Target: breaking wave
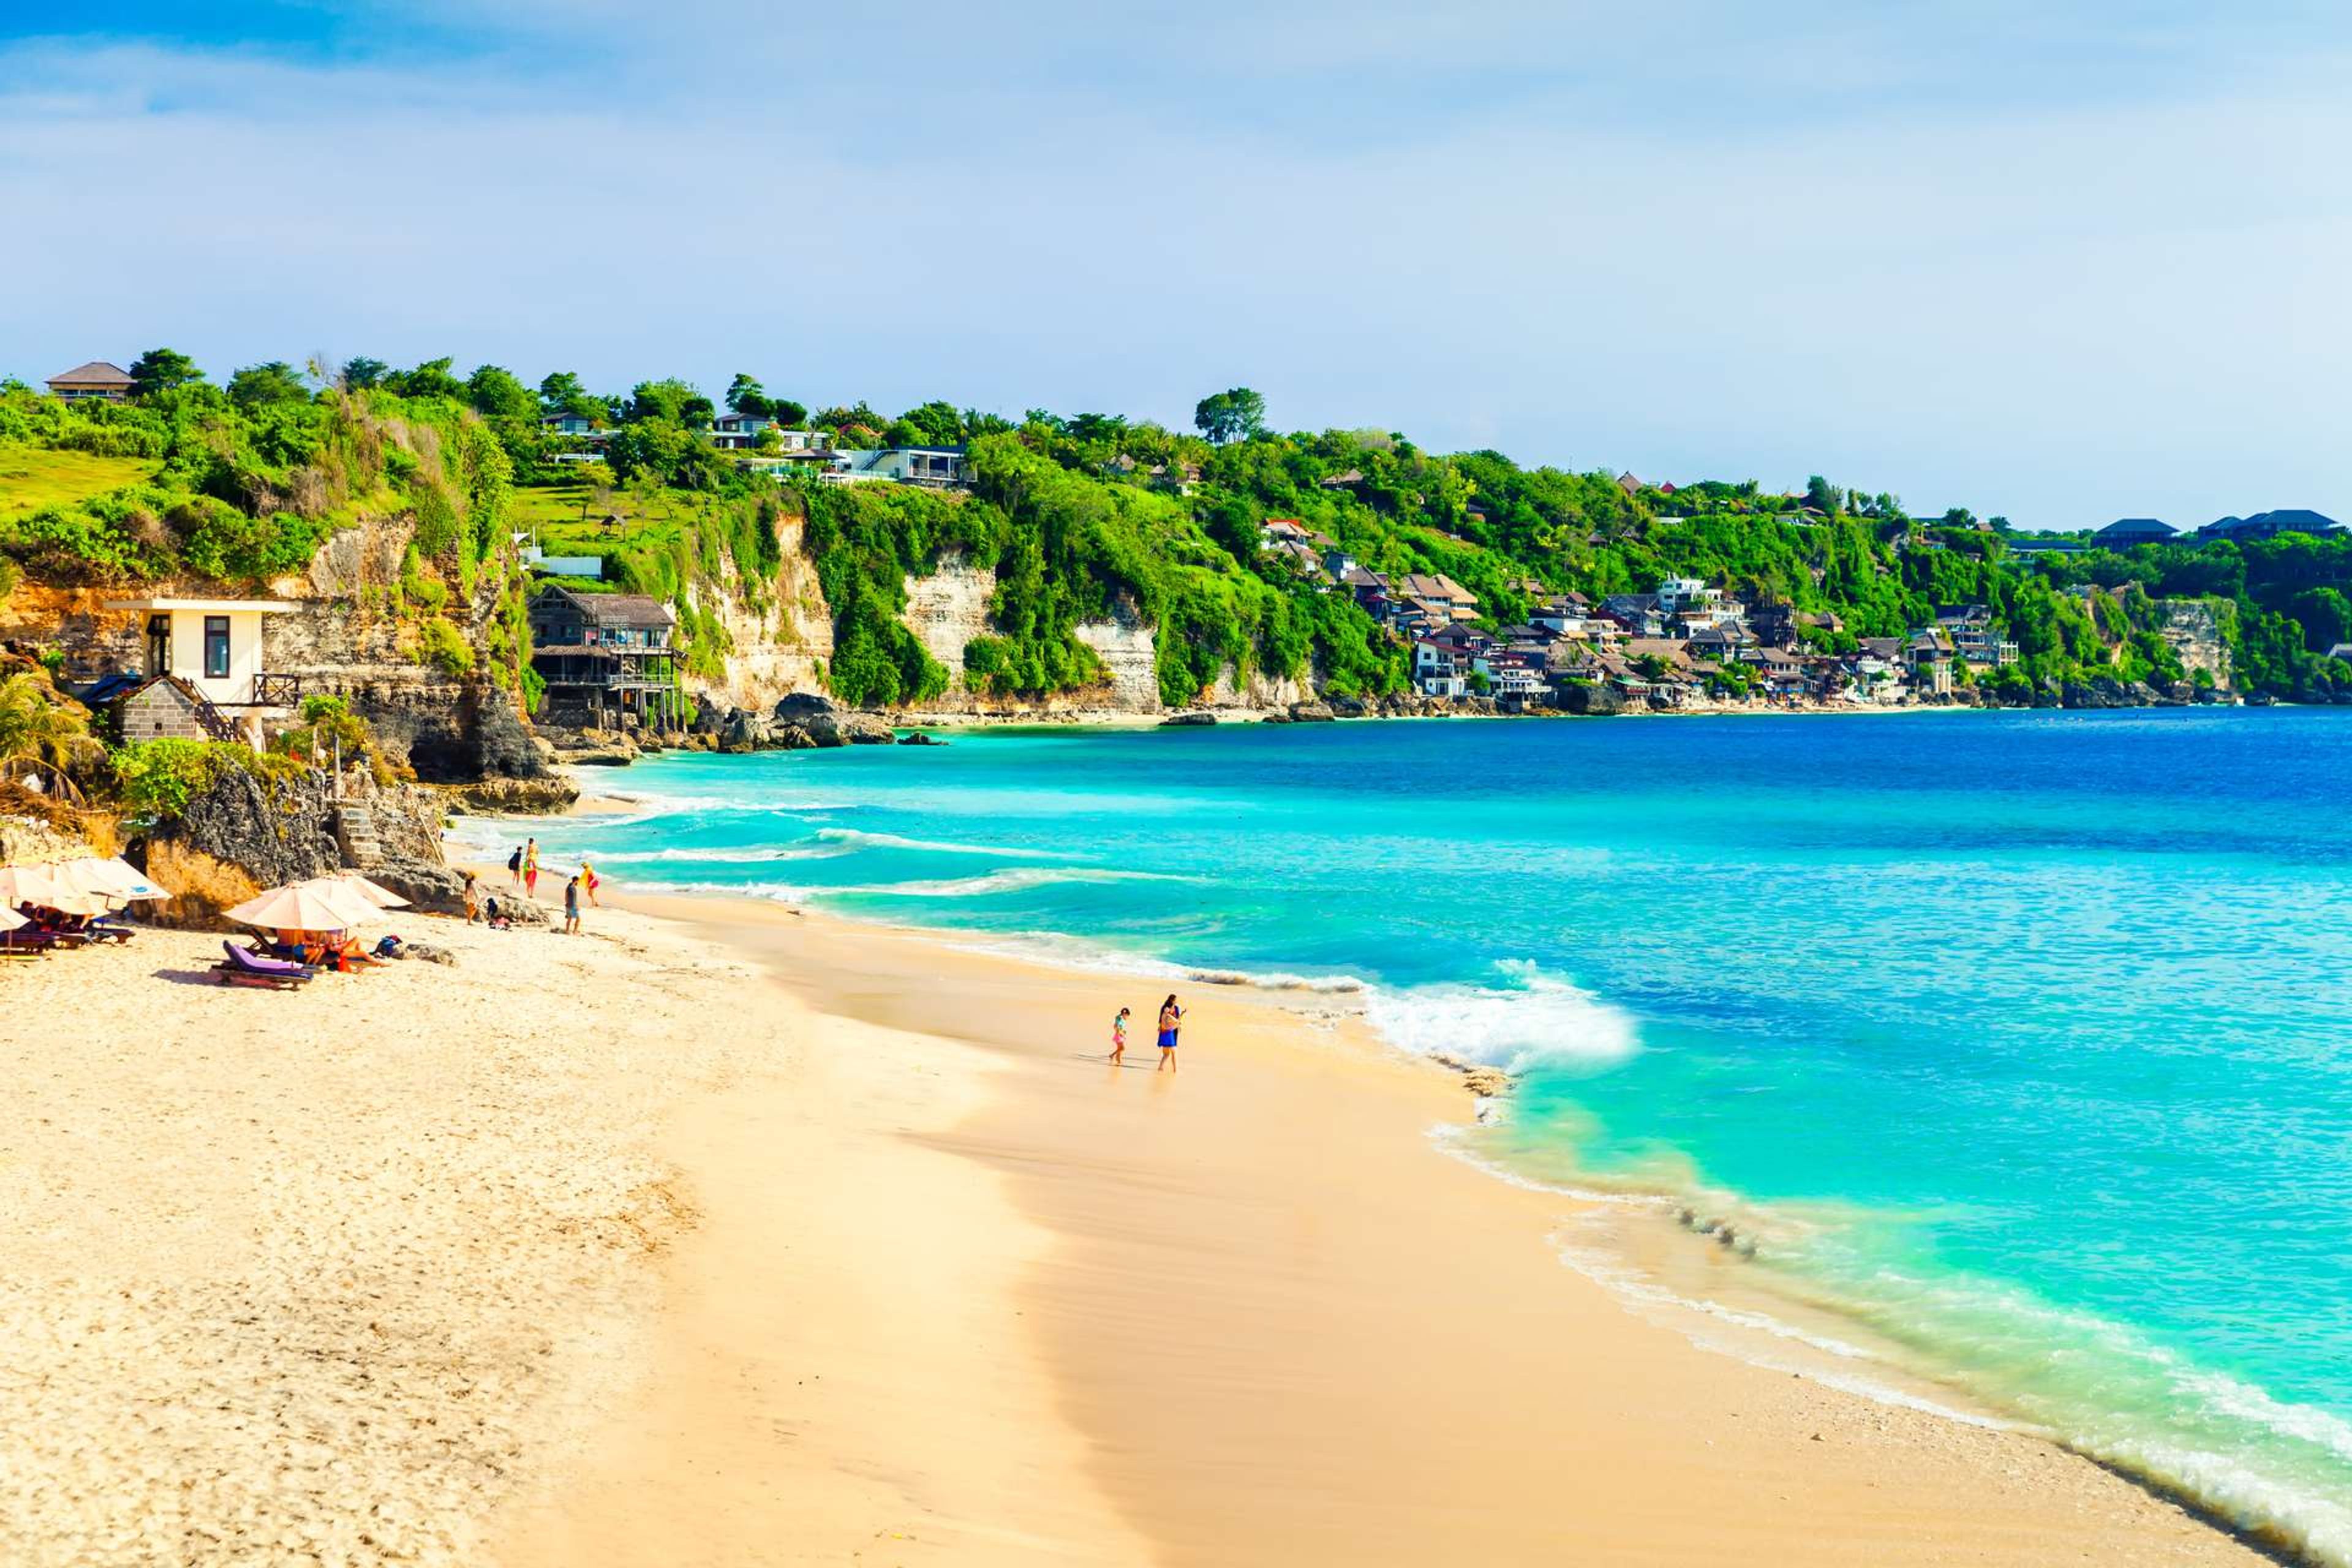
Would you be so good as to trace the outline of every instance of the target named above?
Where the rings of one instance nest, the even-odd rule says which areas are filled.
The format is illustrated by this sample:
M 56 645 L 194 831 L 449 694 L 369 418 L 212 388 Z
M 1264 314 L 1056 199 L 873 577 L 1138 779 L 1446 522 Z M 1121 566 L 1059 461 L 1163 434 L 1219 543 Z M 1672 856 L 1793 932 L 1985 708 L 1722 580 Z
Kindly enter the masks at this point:
M 1448 984 L 1370 990 L 1365 1008 L 1371 1024 L 1392 1043 L 1415 1054 L 1447 1057 L 1517 1071 L 1540 1061 L 1614 1062 L 1637 1049 L 1634 1020 L 1570 983 L 1524 961 L 1504 961 L 1496 965 L 1502 984 L 1487 985 Z

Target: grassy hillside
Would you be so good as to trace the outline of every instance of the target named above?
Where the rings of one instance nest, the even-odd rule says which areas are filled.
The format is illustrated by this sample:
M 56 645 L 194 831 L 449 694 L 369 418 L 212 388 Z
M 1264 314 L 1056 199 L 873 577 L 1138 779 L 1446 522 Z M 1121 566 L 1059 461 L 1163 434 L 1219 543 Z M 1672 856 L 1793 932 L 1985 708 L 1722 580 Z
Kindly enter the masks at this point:
M 0 523 L 47 508 L 73 506 L 142 482 L 154 473 L 158 463 L 149 459 L 0 443 Z

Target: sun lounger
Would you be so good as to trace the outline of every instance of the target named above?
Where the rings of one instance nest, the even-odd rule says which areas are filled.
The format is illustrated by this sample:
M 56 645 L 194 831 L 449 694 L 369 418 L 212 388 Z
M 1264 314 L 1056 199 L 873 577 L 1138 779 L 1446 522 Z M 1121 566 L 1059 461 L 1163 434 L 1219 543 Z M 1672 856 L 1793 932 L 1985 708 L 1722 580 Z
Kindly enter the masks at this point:
M 106 941 L 126 945 L 137 932 L 135 928 L 113 917 L 98 917 L 91 920 L 86 928 L 88 935 L 94 941 Z
M 215 966 L 224 984 L 244 984 L 276 989 L 294 989 L 311 980 L 313 972 L 300 964 L 267 957 L 230 942 L 223 942 L 226 961 Z

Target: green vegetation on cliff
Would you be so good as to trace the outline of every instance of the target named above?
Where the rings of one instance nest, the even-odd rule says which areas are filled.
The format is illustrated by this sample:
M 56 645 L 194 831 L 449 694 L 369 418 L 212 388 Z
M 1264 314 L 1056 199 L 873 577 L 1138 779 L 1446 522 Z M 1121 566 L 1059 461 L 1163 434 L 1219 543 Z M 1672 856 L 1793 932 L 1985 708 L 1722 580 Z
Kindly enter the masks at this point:
M 1999 519 L 1908 517 L 1896 499 L 1812 479 L 1801 494 L 1769 494 L 1751 481 L 1647 488 L 1603 472 L 1525 468 L 1492 450 L 1437 456 L 1384 430 L 1280 434 L 1246 387 L 1202 399 L 1196 435 L 1104 415 L 999 416 L 931 401 L 890 417 L 862 404 L 809 411 L 743 374 L 727 390 L 728 407 L 828 432 L 842 445 L 961 445 L 972 475 L 969 492 L 821 482 L 810 469 L 747 470 L 710 441 L 714 401 L 678 380 L 642 381 L 625 395 L 594 395 L 566 372 L 530 386 L 496 365 L 459 377 L 446 359 L 403 371 L 359 360 L 316 393 L 286 364 L 249 365 L 215 389 L 182 358 L 160 351 L 141 359 L 142 396 L 126 405 L 65 405 L 20 386 L 0 389 L 0 553 L 45 578 L 95 582 L 191 574 L 235 584 L 299 571 L 326 536 L 362 516 L 412 516 L 416 542 L 389 607 L 419 622 L 415 653 L 455 675 L 480 667 L 505 681 L 528 661 L 519 582 L 503 544 L 513 530 L 531 531 L 550 554 L 601 554 L 605 576 L 579 586 L 652 594 L 676 607 L 689 674 L 714 679 L 732 647 L 717 611 L 725 597 L 761 617 L 779 608 L 780 522 L 797 516 L 834 623 L 828 685 L 845 702 L 896 705 L 941 696 L 950 677 L 904 625 L 907 584 L 952 559 L 994 574 L 988 627 L 961 651 L 972 691 L 1030 698 L 1097 686 L 1106 670 L 1078 628 L 1109 621 L 1153 630 L 1159 695 L 1171 706 L 1195 701 L 1224 678 L 1295 678 L 1331 691 L 1378 696 L 1405 685 L 1407 652 L 1319 570 L 1260 547 L 1263 522 L 1293 518 L 1346 558 L 1383 574 L 1444 574 L 1471 590 L 1488 626 L 1521 620 L 1539 595 L 1574 590 L 1596 600 L 1684 574 L 1840 623 L 1805 635 L 1831 647 L 1915 630 L 1948 605 L 1984 604 L 2020 648 L 2019 663 L 1980 678 L 2012 699 L 2089 677 L 2177 682 L 2184 674 L 2158 601 L 2205 600 L 2242 687 L 2289 696 L 2352 691 L 2352 668 L 2327 651 L 2352 637 L 2352 534 L 2026 555 Z M 454 622 L 490 567 L 501 596 L 476 644 L 456 635 Z M 551 417 L 595 427 L 604 460 L 583 463 L 586 444 Z

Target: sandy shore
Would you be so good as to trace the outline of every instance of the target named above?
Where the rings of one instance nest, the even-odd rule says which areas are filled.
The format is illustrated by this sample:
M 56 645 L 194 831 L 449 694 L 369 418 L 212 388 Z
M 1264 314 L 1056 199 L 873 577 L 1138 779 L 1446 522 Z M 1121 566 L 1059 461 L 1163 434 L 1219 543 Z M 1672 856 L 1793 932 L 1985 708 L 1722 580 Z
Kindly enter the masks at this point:
M 132 946 L 0 970 L 12 1099 L 0 1130 L 0 1379 L 17 1439 L 0 1475 L 0 1560 L 12 1563 L 2255 1563 L 2253 1553 L 2162 1501 L 2035 1438 L 1892 1406 L 1708 1350 L 1560 1265 L 1551 1238 L 1579 1219 L 1573 1201 L 1511 1187 L 1433 1152 L 1427 1131 L 1471 1107 L 1450 1076 L 1245 991 L 1194 988 L 1182 1072 L 1153 1074 L 1144 1029 L 1123 1070 L 1101 1060 L 1108 1012 L 1158 1002 L 1143 983 L 1063 972 L 756 906 L 654 901 L 591 914 L 587 938 L 405 921 L 457 963 L 409 963 L 280 996 L 202 984 L 218 939 L 149 931 Z

